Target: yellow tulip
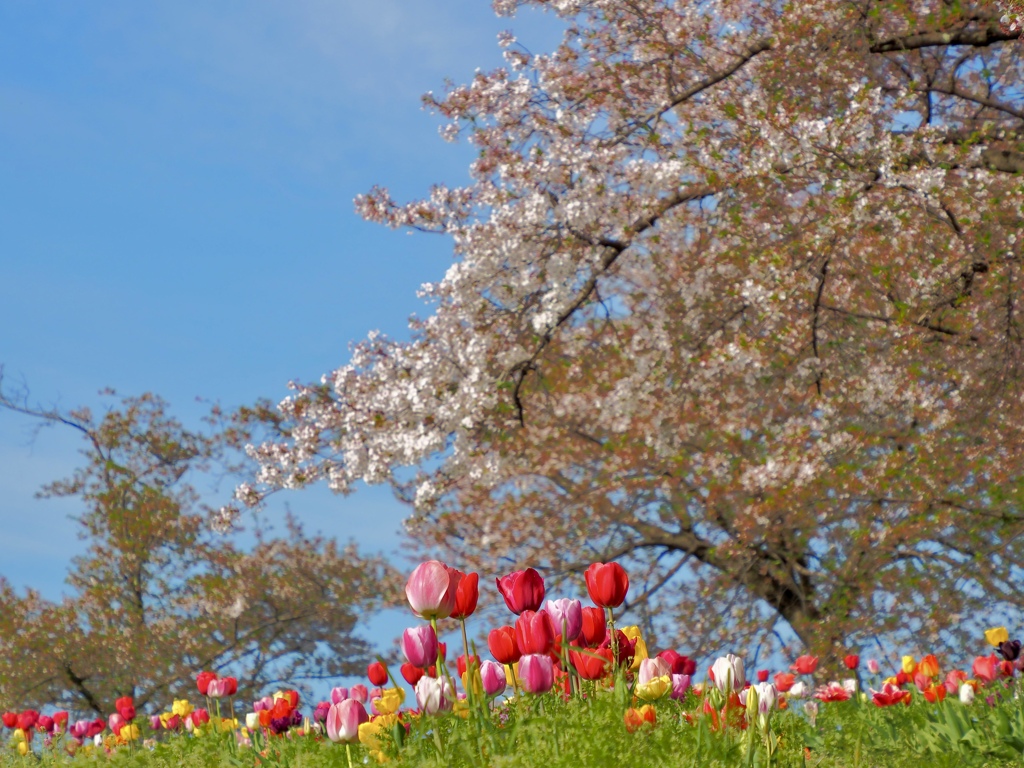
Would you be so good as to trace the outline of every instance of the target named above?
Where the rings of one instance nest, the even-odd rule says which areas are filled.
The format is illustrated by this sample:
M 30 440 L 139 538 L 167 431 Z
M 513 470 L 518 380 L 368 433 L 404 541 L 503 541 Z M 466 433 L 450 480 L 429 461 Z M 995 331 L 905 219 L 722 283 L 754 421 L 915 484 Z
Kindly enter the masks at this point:
M 379 750 L 381 746 L 379 736 L 384 729 L 384 725 L 381 718 L 375 718 L 359 725 L 358 730 L 358 738 L 360 742 L 369 749 L 374 750 Z
M 29 751 L 29 747 L 26 741 L 20 741 L 17 746 L 20 755 L 23 756 L 27 755 Z
M 172 715 L 177 715 L 183 719 L 192 713 L 194 709 L 190 702 L 186 699 L 181 699 L 179 700 L 174 700 L 172 705 L 171 712 Z
M 12 736 L 15 741 L 20 743 L 26 741 L 26 736 L 25 732 L 20 728 L 16 728 L 13 732 Z
M 902 657 L 902 669 L 905 674 L 909 675 L 913 675 L 917 667 L 916 659 L 910 655 L 906 655 Z
M 518 662 L 511 665 L 504 665 L 507 683 L 510 685 L 518 685 L 520 681 L 518 674 Z
M 404 702 L 405 694 L 403 689 L 397 688 L 388 688 L 383 691 L 380 697 L 373 700 L 378 712 L 384 715 L 388 715 L 396 713 Z
M 996 647 L 1010 639 L 1006 627 L 995 627 L 985 631 L 985 635 L 986 639 L 992 646 Z
M 664 675 L 650 679 L 648 682 L 636 686 L 635 693 L 640 698 L 649 701 L 653 701 L 662 697 L 672 689 L 670 676 Z
M 639 669 L 640 663 L 645 659 L 649 658 L 648 649 L 638 626 L 632 625 L 633 626 L 622 627 L 621 630 L 630 641 L 635 641 L 634 657 L 630 668 L 635 671 Z
M 222 732 L 226 732 L 235 730 L 238 726 L 238 719 L 233 719 L 224 718 L 220 720 L 220 729 Z
M 452 706 L 453 713 L 464 719 L 468 718 L 469 714 L 469 703 L 468 699 L 456 699 Z
M 138 725 L 134 723 L 130 723 L 122 726 L 118 734 L 119 739 L 126 741 L 136 741 L 140 736 L 140 730 Z

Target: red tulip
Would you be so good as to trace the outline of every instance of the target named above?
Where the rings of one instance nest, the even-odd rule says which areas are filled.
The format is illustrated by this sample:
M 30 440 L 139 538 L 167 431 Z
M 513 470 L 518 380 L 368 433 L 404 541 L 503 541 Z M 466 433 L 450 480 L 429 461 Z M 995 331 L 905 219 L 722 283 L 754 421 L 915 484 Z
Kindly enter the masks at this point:
M 34 710 L 25 710 L 17 716 L 17 727 L 26 732 L 33 728 L 39 717 L 39 713 Z
M 423 677 L 425 673 L 425 670 L 410 663 L 405 663 L 401 666 L 400 671 L 402 676 L 410 686 L 415 686 L 419 679 Z
M 612 664 L 612 653 L 610 648 L 592 649 L 587 649 L 587 654 L 570 648 L 570 660 L 581 678 L 588 680 L 597 680 L 607 676 L 610 672 Z M 596 657 L 590 654 L 599 654 Z
M 469 664 L 473 664 L 478 671 L 481 667 L 481 663 L 478 656 L 472 655 L 469 657 L 469 661 L 467 664 L 467 658 L 464 654 L 457 657 L 456 664 L 459 677 L 460 677 L 466 673 Z
M 52 717 L 44 715 L 40 715 L 36 724 L 37 729 L 47 733 L 52 733 L 54 729 L 54 720 Z
M 998 673 L 997 666 L 997 659 L 995 655 L 991 655 L 987 657 L 976 657 L 973 663 L 972 669 L 974 677 L 978 678 L 988 683 L 992 682 L 996 677 Z
M 508 626 L 503 626 L 490 631 L 488 638 L 488 647 L 495 660 L 502 664 L 512 664 L 518 661 L 522 654 L 516 640 L 515 628 Z
M 191 716 L 194 725 L 202 725 L 209 722 L 210 718 L 209 712 L 204 708 L 197 708 L 191 713 L 190 718 Z
M 696 670 L 696 663 L 691 660 L 686 656 L 681 654 L 669 648 L 658 653 L 657 657 L 665 660 L 670 665 L 671 674 L 680 674 L 693 675 Z
M 455 607 L 451 614 L 451 618 L 462 620 L 466 619 L 476 611 L 479 594 L 479 573 L 473 572 L 461 576 L 456 593 Z
M 406 595 L 415 615 L 428 620 L 433 619 L 447 618 L 455 608 L 460 573 L 439 561 L 431 560 L 422 563 L 414 569 L 406 584 Z
M 388 681 L 388 676 L 386 667 L 380 661 L 375 661 L 368 665 L 367 674 L 368 678 L 374 686 L 384 686 Z
M 796 683 L 795 677 L 792 673 L 780 672 L 774 676 L 774 683 L 777 690 L 783 693 L 788 692 Z
M 68 712 L 62 710 L 56 712 L 52 715 L 56 728 L 59 730 L 65 730 L 69 716 Z
M 515 624 L 515 637 L 517 646 L 523 655 L 531 654 L 546 655 L 552 650 L 554 643 L 554 628 L 549 614 L 545 611 L 536 612 L 532 610 L 525 610 L 520 615 Z
M 127 722 L 131 722 L 136 717 L 136 711 L 133 705 L 126 705 L 118 708 L 118 714 Z
M 538 611 L 543 601 L 545 592 L 543 579 L 535 569 L 528 568 L 524 571 L 517 571 L 496 580 L 497 588 L 502 595 L 509 610 L 517 615 L 527 610 Z
M 629 579 L 624 569 L 617 563 L 594 563 L 588 567 L 585 573 L 585 581 L 591 600 L 598 606 L 604 608 L 614 608 L 620 606 L 626 597 L 629 585 Z
M 844 661 L 845 666 L 850 670 L 855 670 L 859 665 L 860 656 L 855 654 L 852 654 L 845 656 Z
M 818 657 L 808 655 L 804 655 L 797 658 L 791 669 L 799 674 L 808 675 L 813 674 L 817 667 L 818 661 Z
M 202 695 L 207 696 L 209 683 L 213 680 L 217 679 L 218 675 L 216 673 L 208 671 L 203 671 L 197 675 L 196 681 L 198 690 Z
M 605 616 L 600 608 L 588 607 L 582 608 L 582 629 L 579 636 L 582 640 L 584 645 L 591 648 L 599 646 L 605 639 L 607 632 L 607 628 Z
M 17 724 L 17 714 L 13 712 L 4 712 L 1 717 L 2 717 L 2 721 L 5 727 L 12 729 L 16 728 Z
M 765 669 L 761 670 L 758 670 L 756 674 L 759 683 L 764 683 L 768 681 L 769 675 L 769 670 Z

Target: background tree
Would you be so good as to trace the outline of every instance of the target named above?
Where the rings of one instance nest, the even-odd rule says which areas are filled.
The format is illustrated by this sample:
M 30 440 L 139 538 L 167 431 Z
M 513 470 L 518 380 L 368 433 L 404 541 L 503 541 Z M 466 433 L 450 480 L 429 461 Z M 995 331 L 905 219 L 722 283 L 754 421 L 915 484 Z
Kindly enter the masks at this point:
M 86 463 L 69 478 L 47 485 L 41 495 L 78 498 L 84 506 L 76 521 L 88 549 L 74 561 L 67 578 L 70 594 L 57 604 L 30 591 L 22 597 L 0 578 L 0 706 L 18 707 L 53 703 L 81 712 L 111 713 L 117 696 L 134 695 L 138 709 L 167 707 L 174 696 L 195 695 L 195 675 L 204 668 L 238 676 L 241 696 L 251 696 L 266 687 L 361 673 L 370 655 L 370 646 L 353 632 L 362 613 L 379 605 L 394 585 L 393 571 L 380 559 L 361 557 L 353 543 L 339 549 L 333 540 L 309 536 L 290 518 L 285 537 L 271 537 L 257 522 L 247 543 L 237 520 L 204 507 L 194 483 L 229 457 L 225 450 L 239 433 L 233 428 L 203 433 L 187 429 L 167 413 L 166 404 L 155 394 L 126 398 L 97 419 L 86 408 L 68 413 L 28 407 L 21 399 L 3 395 L 0 406 L 77 429 L 87 440 Z
M 536 57 L 503 35 L 508 65 L 425 101 L 449 121 L 442 135 L 467 138 L 478 151 L 467 187 L 436 187 L 427 199 L 399 205 L 381 188 L 357 199 L 357 210 L 371 221 L 451 235 L 456 259 L 444 279 L 423 289 L 435 310 L 404 344 L 373 336 L 356 348 L 350 362 L 281 403 L 283 439 L 259 447 L 260 484 L 242 496 L 323 480 L 342 493 L 357 479 L 390 483 L 415 506 L 412 533 L 462 565 L 498 570 L 529 562 L 555 577 L 575 574 L 592 559 L 628 559 L 635 584 L 627 610 L 662 618 L 660 629 L 695 653 L 719 649 L 726 634 L 769 647 L 793 636 L 810 652 L 830 657 L 878 640 L 962 650 L 980 622 L 1020 612 L 1024 485 L 1021 292 L 1024 114 L 1020 30 L 996 3 L 888 0 L 769 2 L 761 0 L 496 0 L 500 14 L 531 5 L 559 13 L 568 27 L 561 47 Z M 394 469 L 418 466 L 414 482 Z

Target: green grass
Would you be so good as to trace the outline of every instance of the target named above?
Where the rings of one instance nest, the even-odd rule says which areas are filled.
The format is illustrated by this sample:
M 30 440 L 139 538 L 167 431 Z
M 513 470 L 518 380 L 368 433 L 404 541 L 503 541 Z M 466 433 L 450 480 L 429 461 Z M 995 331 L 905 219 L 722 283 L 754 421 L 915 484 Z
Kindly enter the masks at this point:
M 696 714 L 701 704 L 692 696 L 681 704 L 667 699 L 656 703 L 657 724 L 629 734 L 622 719 L 628 703 L 613 693 L 604 693 L 566 702 L 553 695 L 511 702 L 485 719 L 463 718 L 454 715 L 411 717 L 409 733 L 396 740 L 389 732 L 380 739 L 389 765 L 432 768 L 436 766 L 514 768 L 585 768 L 604 766 L 704 768 L 714 766 L 768 766 L 763 737 L 758 729 L 713 731 L 709 717 Z M 976 767 L 1024 765 L 1024 712 L 1019 701 L 1009 695 L 994 707 L 979 701 L 968 707 L 953 699 L 934 706 L 918 699 L 910 706 L 879 707 L 856 701 L 820 705 L 819 713 L 813 725 L 802 711 L 775 712 L 769 730 L 780 745 L 770 765 L 783 767 L 894 768 L 926 765 L 930 768 Z M 232 754 L 225 734 L 208 733 L 202 736 L 172 735 L 148 747 L 119 747 L 109 755 L 102 749 L 82 749 L 73 759 L 58 750 L 41 750 L 37 736 L 35 753 L 22 758 L 11 746 L 3 750 L 0 766 L 72 765 L 137 766 L 148 768 L 187 766 L 245 766 L 348 767 L 346 747 L 315 735 L 269 738 L 265 756 L 244 746 Z M 365 746 L 357 743 L 350 747 L 354 765 L 375 764 Z

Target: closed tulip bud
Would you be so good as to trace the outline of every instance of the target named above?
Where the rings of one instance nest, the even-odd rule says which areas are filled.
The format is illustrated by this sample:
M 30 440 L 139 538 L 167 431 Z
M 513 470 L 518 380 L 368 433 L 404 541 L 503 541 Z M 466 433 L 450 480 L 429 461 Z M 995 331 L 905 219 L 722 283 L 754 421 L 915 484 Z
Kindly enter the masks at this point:
M 648 658 L 640 662 L 635 693 L 639 698 L 651 701 L 660 698 L 672 690 L 671 672 L 668 663 L 659 658 L 652 659 Z
M 901 667 L 903 672 L 907 675 L 912 677 L 918 667 L 915 658 L 910 655 L 904 655 L 901 660 Z
M 56 730 L 58 731 L 62 731 L 66 730 L 69 715 L 67 711 L 60 710 L 55 712 L 52 717 L 54 721 Z
M 328 702 L 319 702 L 316 706 L 313 713 L 313 719 L 316 723 L 325 724 L 329 710 L 332 705 L 332 702 Z
M 326 729 L 328 737 L 333 743 L 358 741 L 359 725 L 368 721 L 369 717 L 362 703 L 354 699 L 347 699 L 338 704 L 332 704 L 328 712 L 326 720 Z
M 1021 654 L 1021 643 L 1018 639 L 1011 641 L 1003 641 L 998 645 L 997 652 L 1002 656 L 1004 660 L 1012 662 L 1017 660 Z
M 588 567 L 585 573 L 585 580 L 589 596 L 596 605 L 603 608 L 615 608 L 621 605 L 627 595 L 629 584 L 629 579 L 624 569 L 617 563 L 594 563 Z
M 349 699 L 355 700 L 364 705 L 368 701 L 369 693 L 367 687 L 361 684 L 356 684 L 349 689 Z
M 927 678 L 933 678 L 939 674 L 939 666 L 937 658 L 932 654 L 928 654 L 922 658 L 917 667 L 917 672 Z
M 669 697 L 678 701 L 684 698 L 691 684 L 691 676 L 686 674 L 671 674 L 672 691 Z
M 797 698 L 801 698 L 807 695 L 809 688 L 809 686 L 802 680 L 795 683 L 788 692 L 791 697 Z
M 158 731 L 163 728 L 163 724 L 160 715 L 151 715 L 150 718 L 150 726 L 153 731 Z
M 515 624 L 515 637 L 517 646 L 522 654 L 549 654 L 554 646 L 555 631 L 549 614 L 543 611 L 537 612 L 530 610 L 525 610 L 520 615 Z
M 776 673 L 774 680 L 776 688 L 780 692 L 788 692 L 794 685 L 796 681 L 795 674 L 783 672 Z
M 367 671 L 368 680 L 375 686 L 382 686 L 386 684 L 388 680 L 387 668 L 380 661 L 375 661 L 369 664 Z
M 217 674 L 210 671 L 203 671 L 198 674 L 196 680 L 198 691 L 205 696 L 208 694 L 208 687 L 210 682 L 217 679 Z
M 725 657 L 718 658 L 712 666 L 712 673 L 715 685 L 718 690 L 727 695 L 731 692 L 741 690 L 745 683 L 743 660 L 739 657 L 728 653 Z
M 402 638 L 402 649 L 409 662 L 415 666 L 424 668 L 436 663 L 438 655 L 438 645 L 436 635 L 432 627 L 428 625 L 422 625 L 404 630 Z
M 493 657 L 501 664 L 512 664 L 517 662 L 522 654 L 517 643 L 515 629 L 510 626 L 502 626 L 491 631 L 488 636 L 488 647 Z
M 543 603 L 545 592 L 543 579 L 535 569 L 527 568 L 526 570 L 514 572 L 506 576 L 496 579 L 497 588 L 509 610 L 517 615 L 527 610 L 538 611 Z
M 333 687 L 330 694 L 331 702 L 336 704 L 347 699 L 349 695 L 348 689 L 344 687 Z M 256 711 L 269 708 L 266 705 L 260 706 L 261 702 L 257 702 Z M 273 706 L 271 702 L 270 706 Z
M 245 720 L 247 728 L 251 731 L 257 730 L 260 726 L 259 712 L 251 712 L 246 714 Z
M 579 637 L 583 641 L 583 645 L 590 648 L 597 648 L 607 638 L 607 625 L 605 616 L 601 608 L 589 607 L 584 607 L 581 612 L 582 616 L 581 631 Z
M 879 662 L 875 659 L 869 659 L 867 663 L 867 667 L 870 674 L 878 674 L 880 670 Z
M 40 715 L 37 721 L 36 726 L 37 729 L 49 734 L 53 732 L 54 728 L 54 722 L 52 717 L 45 715 Z
M 959 699 L 962 704 L 968 705 L 973 703 L 976 694 L 973 686 L 965 682 L 959 687 Z
M 859 655 L 854 654 L 850 654 L 844 657 L 844 663 L 848 670 L 855 670 L 859 665 L 860 658 Z
M 548 692 L 554 686 L 554 668 L 552 659 L 548 655 L 532 654 L 526 654 L 519 661 L 518 674 L 523 687 L 528 693 L 541 694 Z
M 440 561 L 432 560 L 420 564 L 411 574 L 406 585 L 406 596 L 415 616 L 429 620 L 449 617 L 455 606 L 460 573 Z
M 570 649 L 570 660 L 580 677 L 586 680 L 598 680 L 610 674 L 612 663 L 612 653 L 611 648 L 602 646 L 601 648 L 578 650 Z
M 12 729 L 16 728 L 17 724 L 17 714 L 13 712 L 4 712 L 2 715 L 2 721 L 5 727 Z
M 1009 640 L 1009 636 L 1006 627 L 997 627 L 989 629 L 984 632 L 987 641 L 993 646 L 998 647 L 1000 644 Z
M 761 669 L 763 670 L 758 670 L 756 674 L 758 683 L 762 683 L 767 682 L 769 677 L 770 672 L 766 669 Z
M 112 713 L 108 719 L 108 724 L 111 732 L 117 735 L 126 723 L 125 719 L 118 713 Z
M 669 665 L 672 674 L 679 674 L 692 675 L 696 669 L 695 664 L 686 656 L 680 654 L 673 649 L 668 649 L 658 652 L 657 657 L 665 660 Z
M 997 658 L 993 655 L 986 657 L 976 657 L 972 666 L 972 672 L 975 677 L 980 679 L 987 683 L 993 682 L 997 675 Z
M 451 709 L 455 696 L 455 692 L 445 678 L 438 678 L 422 677 L 415 686 L 415 693 L 418 707 L 425 714 L 434 715 Z
M 582 629 L 582 605 L 580 601 L 568 598 L 563 598 L 556 600 L 547 600 L 544 605 L 544 610 L 550 617 L 556 633 L 562 635 L 566 642 L 577 639 Z
M 507 682 L 503 664 L 487 660 L 480 664 L 480 675 L 484 693 L 489 697 L 494 697 L 502 693 L 506 690 Z
M 464 575 L 458 571 L 460 578 L 456 592 L 456 598 L 455 607 L 450 615 L 453 619 L 464 620 L 474 613 L 477 606 L 479 594 L 479 574 L 474 572 Z
M 207 687 L 207 695 L 211 698 L 220 698 L 226 695 L 226 679 L 216 679 L 210 681 Z
M 414 687 L 419 680 L 423 677 L 425 673 L 424 669 L 407 662 L 401 666 L 400 671 L 403 678 L 409 685 Z
M 665 660 L 657 657 L 653 659 L 648 658 L 641 661 L 638 673 L 638 683 L 643 684 L 653 679 L 671 675 L 671 670 L 668 664 Z

